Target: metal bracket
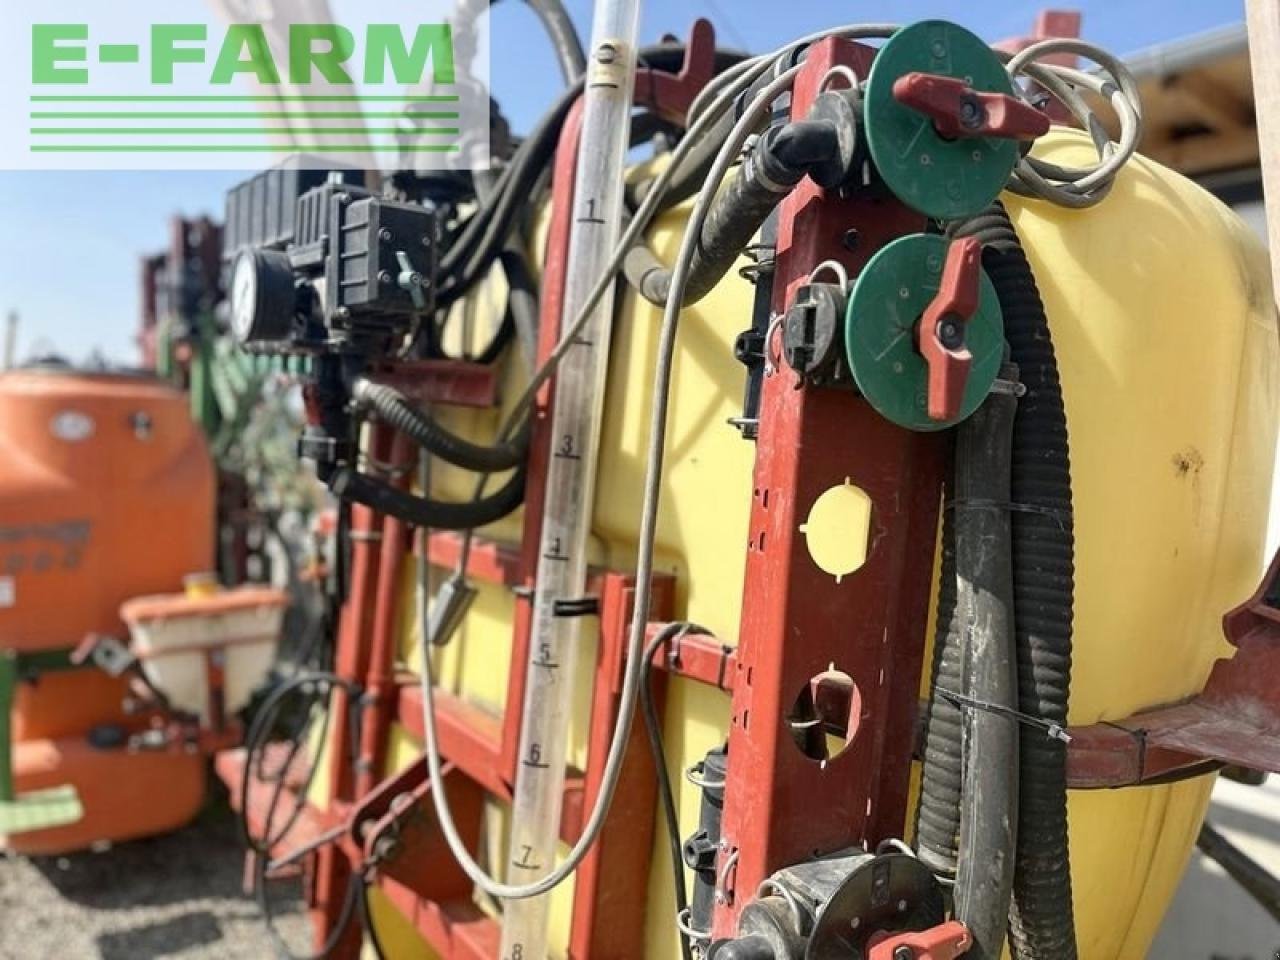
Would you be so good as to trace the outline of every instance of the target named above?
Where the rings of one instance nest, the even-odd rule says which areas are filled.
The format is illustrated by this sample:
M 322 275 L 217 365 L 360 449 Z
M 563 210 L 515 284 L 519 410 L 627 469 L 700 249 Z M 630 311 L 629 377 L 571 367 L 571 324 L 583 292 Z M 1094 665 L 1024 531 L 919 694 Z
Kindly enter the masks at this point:
M 1224 615 L 1224 635 L 1238 649 L 1234 656 L 1217 661 L 1201 694 L 1186 702 L 1143 712 L 1124 720 L 1070 729 L 1073 741 L 1068 750 L 1068 785 L 1077 789 L 1127 786 L 1198 775 L 1223 762 L 1270 772 L 1280 772 L 1280 557 L 1278 553 L 1257 591 L 1248 601 Z

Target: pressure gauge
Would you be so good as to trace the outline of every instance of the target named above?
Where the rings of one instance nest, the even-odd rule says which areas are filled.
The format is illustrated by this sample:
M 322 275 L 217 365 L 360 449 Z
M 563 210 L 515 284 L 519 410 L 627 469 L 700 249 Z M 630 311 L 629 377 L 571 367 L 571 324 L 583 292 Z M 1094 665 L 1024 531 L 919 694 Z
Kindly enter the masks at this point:
M 233 267 L 229 295 L 232 333 L 238 343 L 245 344 L 286 340 L 291 335 L 296 307 L 296 296 L 294 274 L 287 254 L 279 251 L 260 249 L 246 249 L 238 255 Z

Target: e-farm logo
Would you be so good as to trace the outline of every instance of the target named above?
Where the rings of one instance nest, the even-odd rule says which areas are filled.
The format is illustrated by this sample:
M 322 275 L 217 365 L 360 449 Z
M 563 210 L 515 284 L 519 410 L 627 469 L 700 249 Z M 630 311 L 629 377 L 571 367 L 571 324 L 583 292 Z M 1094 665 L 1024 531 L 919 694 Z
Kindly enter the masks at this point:
M 473 165 L 459 153 L 487 154 L 488 98 L 474 95 L 487 87 L 487 53 L 480 58 L 475 37 L 459 38 L 448 16 L 422 21 L 422 4 L 376 2 L 381 18 L 362 8 L 368 22 L 289 22 L 269 11 L 260 23 L 220 17 L 147 19 L 136 15 L 155 4 L 134 0 L 133 17 L 104 16 L 100 4 L 80 20 L 48 15 L 62 4 L 86 11 L 78 0 L 50 0 L 29 25 L 29 73 L 19 88 L 29 94 L 21 118 L 26 161 L 16 158 L 13 142 L 0 157 L 0 166 L 261 168 L 283 155 L 307 154 L 310 166 L 385 166 L 393 162 L 416 167 L 454 169 Z M 389 6 L 419 14 L 409 21 L 387 17 Z M 215 13 L 227 14 L 228 0 L 208 0 Z M 0 123 L 17 122 L 16 110 L 0 111 Z M 193 4 L 169 3 L 169 14 Z
M 399 84 L 410 85 L 421 81 L 432 64 L 436 84 L 454 84 L 454 64 L 451 28 L 448 23 L 418 25 L 411 45 L 407 42 L 401 26 L 394 24 L 373 24 L 367 28 L 363 79 L 370 84 L 385 83 L 388 66 Z M 288 27 L 288 79 L 293 84 L 311 84 L 318 74 L 331 83 L 350 86 L 355 83 L 349 67 L 357 52 L 357 40 L 351 29 L 335 24 L 293 24 Z M 90 69 L 72 65 L 89 63 L 90 26 L 86 24 L 38 24 L 32 26 L 32 82 L 36 85 L 90 84 Z M 258 24 L 234 24 L 227 27 L 209 77 L 211 86 L 229 86 L 241 75 L 249 75 L 264 84 L 280 85 L 284 74 L 273 53 L 263 26 Z M 149 82 L 156 87 L 173 86 L 178 64 L 208 64 L 208 28 L 203 24 L 158 24 L 150 27 Z M 100 44 L 96 48 L 100 64 L 138 64 L 143 60 L 141 44 Z

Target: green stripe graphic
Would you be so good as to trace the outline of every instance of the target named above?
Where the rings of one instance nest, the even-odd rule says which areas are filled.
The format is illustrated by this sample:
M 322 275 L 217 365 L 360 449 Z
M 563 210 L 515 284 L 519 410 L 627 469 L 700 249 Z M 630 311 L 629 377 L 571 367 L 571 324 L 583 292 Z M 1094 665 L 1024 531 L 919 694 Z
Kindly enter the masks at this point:
M 60 111 L 52 112 L 34 111 L 29 115 L 32 120 L 77 119 L 143 120 L 196 120 L 215 119 L 220 120 L 243 119 L 289 120 L 298 119 L 405 119 L 458 120 L 460 115 L 455 112 L 389 112 L 385 113 L 339 112 L 296 112 L 274 113 L 246 112 L 146 112 Z
M 360 127 L 312 127 L 269 130 L 240 127 L 214 128 L 110 128 L 72 127 L 68 128 L 31 128 L 29 132 L 34 135 L 149 135 L 172 136 L 178 135 L 225 136 L 237 135 L 288 136 L 301 134 L 396 135 L 406 132 L 396 128 L 371 129 Z M 432 128 L 413 130 L 414 135 L 458 135 L 461 128 Z
M 122 144 L 100 145 L 78 144 L 73 145 L 55 144 L 31 145 L 30 151 L 34 153 L 77 153 L 81 152 L 132 153 L 224 153 L 279 152 L 287 146 L 309 152 L 348 153 L 429 153 L 460 152 L 460 145 L 423 145 L 391 146 L 309 144 L 279 145 L 169 145 Z
M 417 103 L 456 102 L 460 99 L 455 95 L 414 96 L 410 95 L 365 96 L 351 95 L 267 95 L 257 96 L 201 95 L 188 96 L 166 95 L 35 95 L 31 97 L 31 102 L 64 102 L 71 103 L 84 102 L 157 102 L 180 103 L 228 102 L 247 103 L 255 102 L 274 103 L 321 103 L 325 102 L 346 103 L 375 102 Z

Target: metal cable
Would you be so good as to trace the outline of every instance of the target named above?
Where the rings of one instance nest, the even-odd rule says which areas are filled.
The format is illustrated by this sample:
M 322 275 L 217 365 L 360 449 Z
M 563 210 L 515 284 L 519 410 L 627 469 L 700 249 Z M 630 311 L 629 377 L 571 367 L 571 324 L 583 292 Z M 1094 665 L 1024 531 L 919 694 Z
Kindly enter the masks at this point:
M 1018 162 L 1007 188 L 1016 194 L 1044 199 L 1065 207 L 1080 208 L 1093 205 L 1106 196 L 1117 174 L 1134 154 L 1141 138 L 1143 121 L 1140 92 L 1132 74 L 1120 60 L 1098 46 L 1076 39 L 1050 39 L 1033 44 L 1009 59 L 1005 67 L 1015 83 L 1023 77 L 1032 80 L 1065 105 L 1093 141 L 1099 163 L 1080 168 L 1060 166 L 1027 154 Z M 1119 142 L 1112 140 L 1095 111 L 1079 93 L 1082 88 L 1108 101 L 1120 122 Z M 1043 62 L 1044 57 L 1063 52 L 1082 56 L 1098 64 L 1101 74 Z

